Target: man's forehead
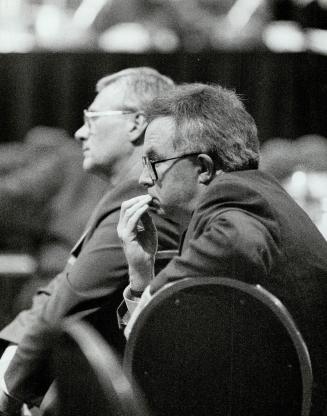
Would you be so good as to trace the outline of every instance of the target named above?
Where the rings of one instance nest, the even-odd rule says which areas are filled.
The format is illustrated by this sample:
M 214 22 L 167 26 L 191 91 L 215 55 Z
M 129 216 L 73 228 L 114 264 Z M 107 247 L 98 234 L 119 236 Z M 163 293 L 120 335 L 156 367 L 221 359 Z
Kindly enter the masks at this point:
M 97 95 L 92 103 L 89 107 L 90 110 L 95 111 L 114 110 L 118 110 L 123 109 L 124 97 L 124 93 L 122 88 L 118 88 L 118 86 L 114 84 L 110 84 L 102 89 Z
M 173 140 L 175 136 L 175 125 L 171 117 L 160 117 L 150 122 L 147 128 L 145 133 L 144 146 L 144 153 L 149 156 L 154 155 L 163 155 L 168 152 L 173 148 Z

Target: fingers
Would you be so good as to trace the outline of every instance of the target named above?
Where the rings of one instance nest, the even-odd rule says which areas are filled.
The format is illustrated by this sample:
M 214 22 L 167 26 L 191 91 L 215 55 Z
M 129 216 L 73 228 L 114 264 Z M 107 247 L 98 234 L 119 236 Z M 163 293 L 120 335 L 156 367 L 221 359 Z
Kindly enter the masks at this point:
M 145 207 L 148 208 L 149 206 L 149 202 L 150 202 L 152 198 L 148 195 L 141 195 L 143 196 L 133 198 L 129 200 L 123 202 L 121 207 L 120 218 L 123 222 L 127 223 L 131 218 L 135 216 L 136 213 L 140 214 L 140 212 L 144 213 L 146 210 L 142 209 Z
M 145 195 L 141 195 L 130 199 L 123 202 L 121 206 L 121 212 L 123 213 L 127 210 L 135 205 L 136 203 L 144 201 L 145 203 L 149 203 L 152 199 L 152 198 L 150 195 L 146 194 Z
M 144 214 L 149 208 L 149 202 L 151 201 L 151 197 L 148 195 L 141 195 L 143 196 L 136 197 L 122 203 L 119 222 L 117 228 L 118 235 L 123 241 L 127 238 L 135 237 L 137 233 L 137 226 L 141 218 Z

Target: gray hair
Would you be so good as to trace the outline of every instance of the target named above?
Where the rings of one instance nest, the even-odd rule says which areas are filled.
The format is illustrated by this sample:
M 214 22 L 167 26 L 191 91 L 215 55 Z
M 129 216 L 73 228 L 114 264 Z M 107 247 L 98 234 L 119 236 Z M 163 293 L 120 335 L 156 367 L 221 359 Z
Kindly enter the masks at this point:
M 128 68 L 104 77 L 97 82 L 96 87 L 96 91 L 99 92 L 110 84 L 118 84 L 122 89 L 122 94 L 125 94 L 125 107 L 129 110 L 143 110 L 150 101 L 159 95 L 168 91 L 173 88 L 174 84 L 173 80 L 154 69 L 149 67 L 136 67 L 132 68 Z
M 186 152 L 197 152 L 209 154 L 213 159 L 217 168 L 227 171 L 232 171 L 257 168 L 259 160 L 259 143 L 256 125 L 253 119 L 246 109 L 236 93 L 219 85 L 210 85 L 198 83 L 180 85 L 163 95 L 156 98 L 146 108 L 146 115 L 149 122 L 159 117 L 172 117 L 175 123 L 176 135 L 173 145 L 175 150 Z

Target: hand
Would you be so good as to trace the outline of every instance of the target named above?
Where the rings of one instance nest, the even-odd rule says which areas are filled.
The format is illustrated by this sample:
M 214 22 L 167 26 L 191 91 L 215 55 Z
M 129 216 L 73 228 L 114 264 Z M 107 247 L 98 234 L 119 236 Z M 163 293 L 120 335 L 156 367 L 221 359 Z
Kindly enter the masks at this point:
M 118 235 L 122 242 L 125 254 L 129 267 L 130 283 L 133 290 L 142 291 L 147 286 L 154 275 L 154 262 L 158 244 L 157 233 L 155 226 L 148 212 L 151 196 L 147 195 L 142 195 L 123 202 L 121 207 L 120 218 L 117 228 Z

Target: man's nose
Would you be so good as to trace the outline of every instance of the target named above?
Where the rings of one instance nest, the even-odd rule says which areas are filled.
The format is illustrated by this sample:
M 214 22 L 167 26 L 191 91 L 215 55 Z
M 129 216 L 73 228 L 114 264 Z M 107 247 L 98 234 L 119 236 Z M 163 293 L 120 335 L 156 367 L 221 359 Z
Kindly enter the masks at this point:
M 144 167 L 139 178 L 139 184 L 144 186 L 148 188 L 154 185 L 154 182 L 149 173 L 147 168 Z
M 87 126 L 85 124 L 79 128 L 75 133 L 74 136 L 75 140 L 82 142 L 86 140 L 87 140 L 89 131 Z

